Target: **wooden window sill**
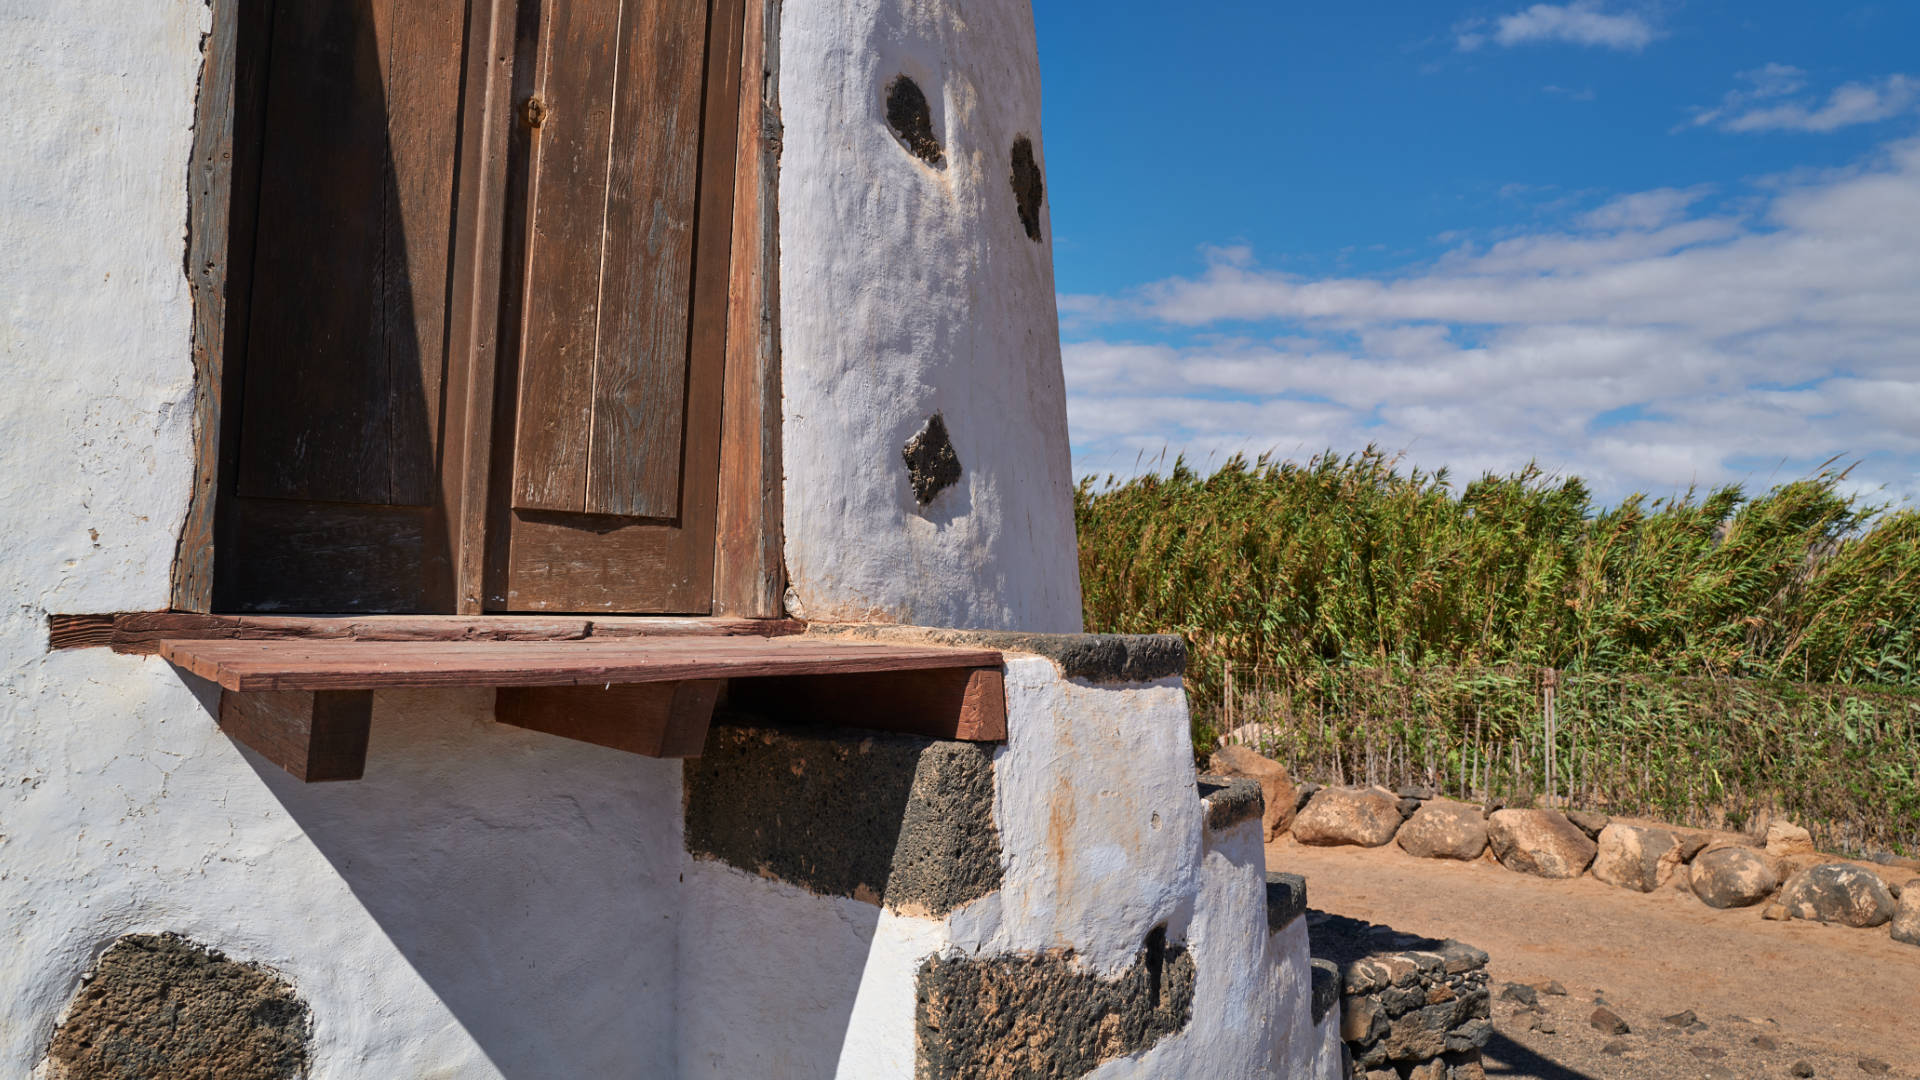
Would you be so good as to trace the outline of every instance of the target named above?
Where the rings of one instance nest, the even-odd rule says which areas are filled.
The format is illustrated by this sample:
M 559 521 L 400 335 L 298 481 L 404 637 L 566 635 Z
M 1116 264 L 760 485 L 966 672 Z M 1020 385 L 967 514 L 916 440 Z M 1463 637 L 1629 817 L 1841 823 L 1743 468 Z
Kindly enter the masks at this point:
M 152 653 L 222 688 L 218 722 L 227 733 L 304 781 L 359 779 L 364 774 L 374 689 L 491 686 L 499 722 L 653 757 L 697 757 L 723 691 L 733 706 L 788 722 L 840 724 L 976 742 L 1006 739 L 1006 705 L 999 650 L 722 631 L 705 620 L 665 620 L 701 624 L 689 632 L 670 632 L 657 620 L 633 620 L 654 624 L 649 633 L 622 622 L 614 634 L 532 639 L 396 637 L 402 624 L 389 623 L 387 637 L 313 635 L 166 637 L 154 639 Z M 463 619 L 446 624 L 485 624 L 491 632 L 505 632 L 492 621 Z

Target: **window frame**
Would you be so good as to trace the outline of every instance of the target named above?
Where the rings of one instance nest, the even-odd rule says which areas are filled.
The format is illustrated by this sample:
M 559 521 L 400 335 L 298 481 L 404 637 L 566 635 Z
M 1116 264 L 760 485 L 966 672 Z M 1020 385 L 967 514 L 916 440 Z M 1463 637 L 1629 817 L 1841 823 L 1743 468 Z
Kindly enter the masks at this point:
M 714 544 L 711 615 L 763 619 L 782 618 L 780 417 L 776 199 L 780 127 L 777 94 L 778 0 L 715 0 L 742 5 L 743 27 L 719 62 L 739 65 L 740 80 Z M 261 87 L 239 83 L 262 68 L 239 61 L 264 49 L 264 19 L 242 17 L 258 9 L 258 0 L 212 0 L 212 25 L 204 50 L 189 177 L 188 279 L 192 296 L 195 476 L 171 576 L 171 608 L 183 612 L 214 613 L 215 578 L 237 473 L 240 364 L 227 364 L 227 342 L 245 323 L 254 220 L 252 193 L 232 180 L 257 169 L 258 133 L 236 132 L 236 120 Z M 472 358 L 449 366 L 442 473 L 455 587 L 452 615 L 482 615 L 488 542 L 487 494 L 498 371 L 503 239 L 507 218 L 508 142 L 518 103 L 512 100 L 515 23 L 536 0 L 469 0 L 460 142 L 477 151 L 478 167 L 460 170 L 455 204 L 473 209 L 458 216 L 453 243 L 449 354 Z

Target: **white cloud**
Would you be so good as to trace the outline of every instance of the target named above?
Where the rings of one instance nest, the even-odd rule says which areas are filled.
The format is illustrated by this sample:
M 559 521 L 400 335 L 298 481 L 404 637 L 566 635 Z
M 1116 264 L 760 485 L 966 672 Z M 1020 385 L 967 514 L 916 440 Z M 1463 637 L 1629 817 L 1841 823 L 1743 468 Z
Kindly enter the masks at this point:
M 1762 68 L 1738 74 L 1737 78 L 1747 85 L 1728 92 L 1718 106 L 1695 109 L 1690 126 L 1711 126 L 1734 133 L 1786 132 L 1825 133 L 1851 126 L 1882 121 L 1913 111 L 1920 102 L 1920 80 L 1897 73 L 1872 82 L 1851 82 L 1831 90 L 1823 101 L 1817 97 L 1790 99 L 1806 87 L 1805 71 L 1788 65 L 1771 63 Z
M 1570 228 L 1517 236 L 1481 250 L 1461 248 L 1427 266 L 1384 277 L 1303 277 L 1265 269 L 1243 247 L 1216 252 L 1205 271 L 1085 306 L 1156 327 L 1151 341 L 1112 339 L 1071 342 L 1065 350 L 1077 468 L 1083 472 L 1127 471 L 1165 446 L 1198 459 L 1237 451 L 1300 454 L 1379 443 L 1428 468 L 1450 464 L 1458 474 L 1510 470 L 1530 460 L 1588 477 L 1606 497 L 1729 481 L 1776 482 L 1838 453 L 1865 460 L 1853 479 L 1905 497 L 1920 494 L 1920 191 L 1920 140 L 1909 140 L 1850 170 L 1766 187 L 1751 215 L 1714 213 L 1701 189 L 1665 189 L 1624 196 L 1576 219 Z
M 1640 51 L 1659 35 L 1655 27 L 1644 15 L 1632 12 L 1610 13 L 1604 11 L 1599 0 L 1575 0 L 1565 5 L 1538 3 L 1520 11 L 1499 17 L 1489 26 L 1484 22 L 1471 23 L 1456 29 L 1456 47 L 1462 51 L 1475 51 L 1490 42 L 1506 47 L 1543 43 L 1563 43 L 1631 51 Z

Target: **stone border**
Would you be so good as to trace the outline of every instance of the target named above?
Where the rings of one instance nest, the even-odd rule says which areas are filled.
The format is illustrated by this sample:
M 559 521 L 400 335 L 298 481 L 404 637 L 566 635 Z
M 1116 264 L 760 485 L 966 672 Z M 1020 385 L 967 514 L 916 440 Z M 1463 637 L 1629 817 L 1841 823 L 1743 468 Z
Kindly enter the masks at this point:
M 897 625 L 811 623 L 806 634 L 869 640 L 988 648 L 1042 656 L 1054 662 L 1066 677 L 1098 682 L 1147 682 L 1184 675 L 1187 657 L 1186 641 L 1177 635 L 1075 634 L 951 629 Z
M 1277 932 L 1284 929 L 1307 910 L 1307 885 L 1304 876 L 1276 871 L 1267 871 L 1266 876 L 1266 900 L 1269 932 Z
M 1265 806 L 1262 790 L 1258 782 L 1250 779 L 1201 774 L 1197 779 L 1198 793 L 1205 808 L 1205 824 L 1210 831 L 1221 831 L 1246 820 L 1258 820 L 1263 817 Z
M 1893 940 L 1920 946 L 1920 860 L 1856 861 L 1815 851 L 1806 830 L 1777 820 L 1764 840 L 1745 834 L 1650 823 L 1615 821 L 1602 814 L 1573 810 L 1474 804 L 1434 797 L 1431 791 L 1339 788 L 1300 784 L 1295 826 L 1308 822 L 1313 843 L 1323 846 L 1383 846 L 1393 842 L 1411 857 L 1491 860 L 1509 870 L 1551 879 L 1591 877 L 1624 890 L 1650 893 L 1678 887 L 1716 909 L 1763 908 L 1763 918 L 1776 921 L 1800 919 L 1864 928 L 1886 927 Z M 1362 833 L 1355 806 L 1378 807 L 1392 800 L 1400 807 L 1400 824 L 1383 840 L 1378 830 Z M 1713 859 L 1714 869 L 1695 871 L 1712 855 L 1730 850 L 1753 853 L 1751 858 Z M 1445 821 L 1452 832 L 1439 844 L 1427 821 Z M 1428 803 L 1449 805 L 1450 809 L 1423 821 L 1419 811 Z M 1454 842 L 1473 830 L 1484 830 L 1464 844 Z

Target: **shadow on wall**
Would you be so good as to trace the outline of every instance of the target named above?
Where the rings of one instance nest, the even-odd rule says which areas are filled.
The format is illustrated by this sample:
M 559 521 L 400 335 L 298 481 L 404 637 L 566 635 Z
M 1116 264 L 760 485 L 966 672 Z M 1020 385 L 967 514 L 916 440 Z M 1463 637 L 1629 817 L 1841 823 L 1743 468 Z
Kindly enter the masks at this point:
M 503 1076 L 511 1080 L 634 1075 L 636 1066 L 673 1067 L 675 956 L 682 854 L 679 762 L 649 759 L 494 724 L 490 689 L 376 693 L 367 773 L 359 782 L 306 785 L 246 751 L 258 776 L 337 872 L 388 940 Z M 367 1000 L 362 1017 L 327 1017 L 325 1002 L 316 1002 L 317 1048 L 324 1062 L 329 1022 L 356 1040 L 405 1040 L 421 1029 L 379 1012 L 386 1003 L 344 957 L 336 965 L 318 957 L 302 981 L 333 980 L 336 1000 Z M 314 921 L 352 926 L 351 914 L 315 910 Z M 261 902 L 304 903 L 288 895 Z

